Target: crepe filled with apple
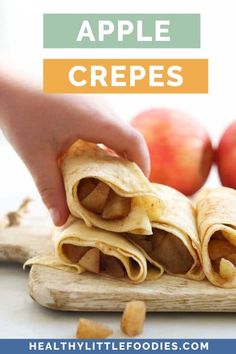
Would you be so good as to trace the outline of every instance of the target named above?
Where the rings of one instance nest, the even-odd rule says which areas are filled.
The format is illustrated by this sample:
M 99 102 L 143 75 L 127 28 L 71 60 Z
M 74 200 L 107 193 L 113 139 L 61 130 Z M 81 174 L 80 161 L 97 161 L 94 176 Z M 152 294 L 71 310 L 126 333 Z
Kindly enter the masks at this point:
M 165 204 L 165 210 L 158 220 L 152 222 L 153 235 L 147 236 L 133 235 L 129 237 L 143 252 L 148 261 L 148 277 L 158 278 L 165 272 L 172 275 L 184 277 L 195 280 L 202 280 L 204 276 L 201 263 L 200 244 L 197 232 L 194 207 L 189 199 L 179 192 L 167 186 L 157 184 L 153 186 Z
M 153 190 L 152 186 L 148 180 L 143 174 L 136 164 L 119 157 L 95 144 L 89 143 L 79 140 L 73 145 L 63 157 L 61 161 L 61 169 L 63 174 L 68 206 L 72 215 L 78 218 L 82 218 L 88 227 L 94 226 L 105 230 L 117 232 L 127 232 L 147 235 L 152 233 L 151 221 L 156 219 L 163 213 L 164 205 L 158 196 Z
M 220 187 L 216 188 L 203 190 L 198 194 L 196 199 L 197 213 L 197 221 L 201 246 L 201 250 L 203 262 L 203 267 L 205 274 L 210 282 L 217 286 L 225 288 L 231 288 L 236 287 L 236 191 L 232 189 L 224 187 Z
M 25 265 L 39 264 L 67 271 L 81 273 L 88 272 L 110 276 L 116 279 L 124 279 L 137 283 L 143 282 L 146 278 L 147 274 L 147 263 L 144 255 L 133 243 L 129 241 L 121 234 L 107 231 L 88 226 L 81 220 L 70 217 L 67 223 L 62 228 L 56 228 L 53 234 L 53 240 L 55 247 L 55 254 L 51 256 L 41 256 L 30 259 Z

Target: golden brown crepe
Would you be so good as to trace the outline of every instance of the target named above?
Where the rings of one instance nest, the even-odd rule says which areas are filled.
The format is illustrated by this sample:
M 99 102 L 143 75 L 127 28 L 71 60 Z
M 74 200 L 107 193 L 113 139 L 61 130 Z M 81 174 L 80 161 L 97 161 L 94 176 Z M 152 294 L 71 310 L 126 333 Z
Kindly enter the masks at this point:
M 80 273 L 85 271 L 106 274 L 119 278 L 127 277 L 133 282 L 139 283 L 147 279 L 155 279 L 161 276 L 164 271 L 171 274 L 197 280 L 203 279 L 204 275 L 200 260 L 200 244 L 196 228 L 195 211 L 189 199 L 173 189 L 162 185 L 151 184 L 135 164 L 118 157 L 94 144 L 81 141 L 75 143 L 62 158 L 60 163 L 64 179 L 68 206 L 73 216 L 64 227 L 57 229 L 53 236 L 56 256 L 32 261 L 39 263 L 66 270 L 70 269 Z
M 224 187 L 220 187 L 212 189 L 204 189 L 198 194 L 196 199 L 197 215 L 197 221 L 201 246 L 201 250 L 203 262 L 203 267 L 205 274 L 211 283 L 219 287 L 230 288 L 236 287 L 236 191 L 232 189 Z
M 92 227 L 87 227 L 83 221 L 78 219 L 71 218 L 63 228 L 57 228 L 53 235 L 53 240 L 55 247 L 55 257 L 37 257 L 28 261 L 25 265 L 38 264 L 50 266 L 55 268 L 73 271 L 80 273 L 87 271 L 98 274 L 109 275 L 115 278 L 124 279 L 128 279 L 135 283 L 139 283 L 145 280 L 147 273 L 147 263 L 145 257 L 140 250 L 136 247 L 121 234 L 116 233 L 103 230 Z
M 165 208 L 164 213 L 160 216 L 158 220 L 152 222 L 153 235 L 149 236 L 129 236 L 133 241 L 144 253 L 149 262 L 156 267 L 156 277 L 157 269 L 159 278 L 165 271 L 171 275 L 181 276 L 196 280 L 202 280 L 204 276 L 200 260 L 200 243 L 197 232 L 195 217 L 195 211 L 193 206 L 189 199 L 179 192 L 169 187 L 159 184 L 153 186 L 165 204 Z
M 105 230 L 117 232 L 127 232 L 147 235 L 152 233 L 151 220 L 157 219 L 163 212 L 164 206 L 157 194 L 153 190 L 152 186 L 148 180 L 143 174 L 136 164 L 116 156 L 108 151 L 103 149 L 96 145 L 79 140 L 74 144 L 64 156 L 61 161 L 61 168 L 64 178 L 68 206 L 72 215 L 78 218 L 82 218 L 88 227 L 94 226 Z

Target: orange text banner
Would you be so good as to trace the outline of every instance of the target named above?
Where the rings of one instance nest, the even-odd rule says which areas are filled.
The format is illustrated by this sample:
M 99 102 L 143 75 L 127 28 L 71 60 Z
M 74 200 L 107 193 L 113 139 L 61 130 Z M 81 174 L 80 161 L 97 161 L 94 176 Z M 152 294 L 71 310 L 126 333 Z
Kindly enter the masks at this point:
M 208 59 L 44 59 L 44 92 L 49 93 L 99 93 L 103 94 L 116 93 L 194 93 L 208 93 Z

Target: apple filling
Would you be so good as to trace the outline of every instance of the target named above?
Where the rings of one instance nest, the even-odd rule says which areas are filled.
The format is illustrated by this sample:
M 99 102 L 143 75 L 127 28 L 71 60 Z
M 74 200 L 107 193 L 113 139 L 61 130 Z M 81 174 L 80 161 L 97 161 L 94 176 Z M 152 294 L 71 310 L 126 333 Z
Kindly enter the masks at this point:
M 212 263 L 212 265 L 215 271 L 220 274 L 223 278 L 227 279 L 231 279 L 236 273 L 236 247 L 227 240 L 219 230 L 212 236 L 208 246 L 209 257 Z
M 125 218 L 129 214 L 131 207 L 131 198 L 128 198 L 120 196 L 111 189 L 108 185 L 101 181 L 97 179 L 93 178 L 83 178 L 80 182 L 77 188 L 77 195 L 80 202 L 82 206 L 91 212 L 101 216 L 104 220 L 113 220 Z
M 169 273 L 176 274 L 185 274 L 189 271 L 193 264 L 193 259 L 190 253 L 186 247 L 180 239 L 168 232 L 161 230 L 157 229 L 153 229 L 153 235 L 149 236 L 141 237 L 137 237 L 133 238 L 138 245 L 145 251 L 150 258 L 162 265 L 165 270 Z
M 64 256 L 73 264 L 77 264 L 84 268 L 87 271 L 98 274 L 99 273 L 104 273 L 117 278 L 125 278 L 125 269 L 123 265 L 120 260 L 113 256 L 107 255 L 101 252 L 98 248 L 79 246 L 68 244 L 63 244 L 62 248 Z

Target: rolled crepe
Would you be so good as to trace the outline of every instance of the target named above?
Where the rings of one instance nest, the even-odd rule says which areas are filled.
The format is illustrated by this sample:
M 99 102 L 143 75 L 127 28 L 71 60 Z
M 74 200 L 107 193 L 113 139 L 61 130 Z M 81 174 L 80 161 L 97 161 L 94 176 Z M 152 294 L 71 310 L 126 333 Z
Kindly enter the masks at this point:
M 200 243 L 197 232 L 194 207 L 189 199 L 179 192 L 169 187 L 159 184 L 153 186 L 165 204 L 165 208 L 164 213 L 160 216 L 158 220 L 152 222 L 153 235 L 149 236 L 129 236 L 133 241 L 143 252 L 149 263 L 156 267 L 156 273 L 160 277 L 164 271 L 170 274 L 196 280 L 202 280 L 204 276 L 201 264 Z
M 147 275 L 147 263 L 145 257 L 140 250 L 136 247 L 121 234 L 106 231 L 92 227 L 88 228 L 83 221 L 78 219 L 71 218 L 64 227 L 56 229 L 53 235 L 53 240 L 55 247 L 55 257 L 39 257 L 30 260 L 24 265 L 38 264 L 45 265 L 64 270 L 81 273 L 88 271 L 98 274 L 108 275 L 115 278 L 124 279 L 128 279 L 135 283 L 139 283 L 144 281 Z
M 64 178 L 67 201 L 68 206 L 72 215 L 78 218 L 82 218 L 88 227 L 95 226 L 105 230 L 117 232 L 129 232 L 139 234 L 152 234 L 152 229 L 150 220 L 157 219 L 163 212 L 164 206 L 160 199 L 154 191 L 149 181 L 143 174 L 136 164 L 116 156 L 94 144 L 89 143 L 79 140 L 71 147 L 61 160 L 61 168 Z
M 212 189 L 204 189 L 198 194 L 196 199 L 197 213 L 197 222 L 201 244 L 201 248 L 203 263 L 203 267 L 205 274 L 211 283 L 217 286 L 225 288 L 231 288 L 236 287 L 236 191 L 232 189 L 224 187 L 219 187 Z

